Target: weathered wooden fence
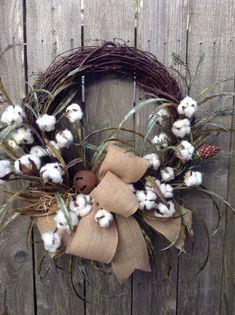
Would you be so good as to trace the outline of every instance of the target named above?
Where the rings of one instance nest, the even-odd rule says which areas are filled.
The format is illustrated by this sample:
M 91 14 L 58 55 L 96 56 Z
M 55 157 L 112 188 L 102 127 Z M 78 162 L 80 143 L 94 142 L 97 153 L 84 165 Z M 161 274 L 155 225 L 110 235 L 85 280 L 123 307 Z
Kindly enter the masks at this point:
M 166 66 L 170 65 L 172 52 L 176 52 L 194 68 L 198 60 L 200 51 L 205 51 L 206 58 L 195 88 L 191 93 L 195 97 L 198 91 L 211 82 L 222 78 L 234 76 L 235 66 L 235 0 L 138 0 L 87 0 L 83 1 L 77 0 L 0 0 L 0 51 L 8 44 L 26 44 L 15 46 L 5 54 L 0 63 L 0 74 L 14 101 L 18 103 L 25 93 L 25 81 L 32 81 L 30 76 L 45 69 L 56 55 L 66 50 L 83 45 L 96 45 L 105 40 L 117 40 L 154 53 Z M 235 314 L 235 267 L 235 239 L 233 235 L 235 227 L 235 217 L 229 214 L 223 214 L 218 232 L 211 239 L 211 251 L 209 261 L 205 269 L 197 277 L 195 274 L 206 253 L 205 237 L 200 222 L 195 219 L 194 225 L 195 235 L 194 245 L 188 245 L 188 253 L 178 256 L 174 249 L 169 253 L 160 251 L 163 245 L 159 237 L 155 237 L 157 257 L 152 274 L 135 272 L 132 278 L 122 285 L 118 284 L 112 275 L 102 273 L 90 265 L 86 268 L 93 287 L 84 284 L 78 269 L 75 278 L 75 284 L 80 293 L 87 296 L 90 303 L 85 303 L 78 299 L 72 289 L 68 273 L 55 268 L 50 268 L 48 263 L 44 262 L 44 276 L 39 275 L 38 270 L 43 251 L 39 239 L 39 235 L 35 232 L 33 246 L 27 249 L 25 238 L 28 222 L 27 218 L 21 218 L 4 232 L 1 236 L 0 259 L 1 263 L 0 276 L 0 315 L 48 315 L 83 314 L 148 315 L 163 314 L 194 315 Z M 104 79 L 85 87 L 86 105 L 86 125 L 89 130 L 116 125 L 131 106 L 141 98 L 139 91 L 134 89 L 133 83 L 111 77 Z M 213 166 L 208 163 L 206 167 L 207 176 L 207 185 L 227 198 L 234 204 L 235 172 L 235 142 L 234 135 L 223 135 L 218 139 L 222 150 L 220 157 Z M 193 195 L 193 203 L 199 209 L 212 231 L 216 218 L 212 203 L 204 199 Z M 130 123 L 131 127 L 144 130 L 146 111 Z M 58 261 L 59 266 L 67 270 L 68 259 L 64 257 Z M 226 127 L 235 126 L 235 120 L 226 119 Z M 210 103 L 211 110 L 222 105 L 220 103 Z M 223 85 L 231 91 L 234 87 L 232 82 Z M 96 293 L 102 292 L 104 297 Z

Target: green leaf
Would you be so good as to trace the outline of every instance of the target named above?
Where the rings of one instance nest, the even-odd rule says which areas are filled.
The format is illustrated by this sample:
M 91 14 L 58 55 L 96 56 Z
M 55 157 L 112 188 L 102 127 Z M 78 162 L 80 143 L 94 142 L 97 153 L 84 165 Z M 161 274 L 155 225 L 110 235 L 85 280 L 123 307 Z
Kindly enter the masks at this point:
M 189 88 L 189 84 L 187 80 L 186 76 L 185 76 L 177 69 L 171 66 L 170 69 L 171 70 L 172 70 L 176 73 L 183 83 L 187 89 Z
M 201 185 L 201 186 L 196 187 L 197 189 L 198 190 L 202 192 L 211 197 L 212 196 L 221 201 L 233 212 L 235 213 L 235 210 L 230 203 L 221 196 L 214 192 L 209 190 L 205 187 Z
M 60 103 L 58 105 L 52 114 L 53 115 L 55 116 L 62 112 L 70 103 L 76 95 L 77 93 L 77 88 L 76 90 L 69 93 L 65 99 Z
M 228 128 L 220 124 L 216 123 L 208 123 L 207 126 L 211 126 L 216 127 L 218 130 L 228 132 L 232 131 Z
M 0 224 L 0 234 L 6 227 L 7 229 L 7 226 L 15 220 L 20 214 L 21 213 L 13 213 L 4 223 Z
M 11 132 L 17 128 L 18 126 L 17 124 L 13 124 L 13 125 L 7 127 L 3 129 L 0 133 L 0 143 L 1 143 L 9 136 Z
M 215 82 L 213 82 L 213 83 L 206 87 L 200 92 L 199 97 L 206 93 L 207 92 L 211 89 L 225 82 L 233 80 L 231 81 L 234 81 L 235 79 L 235 77 L 229 77 L 231 78 L 227 78 L 220 80 L 219 80 Z
M 95 151 L 97 150 L 97 146 L 90 143 L 83 143 L 82 146 L 87 149 L 89 149 Z
M 148 124 L 146 130 L 144 141 L 145 142 L 155 125 L 159 118 L 160 117 L 161 117 L 158 113 L 158 111 L 164 108 L 166 108 L 173 105 L 171 104 L 173 103 L 165 103 L 167 104 L 160 105 L 157 107 L 156 112 L 152 115 L 148 121 Z
M 207 253 L 203 263 L 199 269 L 196 273 L 196 275 L 200 273 L 205 267 L 208 261 L 210 254 L 210 236 L 208 228 L 204 218 L 203 217 L 200 212 L 196 209 L 190 206 L 189 208 L 187 205 L 187 209 L 184 205 L 181 204 L 180 206 L 185 210 L 189 210 L 195 214 L 202 223 L 206 235 L 207 243 Z
M 147 106 L 153 103 L 169 103 L 169 100 L 162 98 L 158 98 L 152 98 L 139 103 L 129 111 L 119 125 L 119 127 L 117 128 L 121 129 L 124 123 L 131 117 L 142 109 L 146 106 Z M 172 104 L 173 106 L 173 103 Z
M 180 237 L 183 226 L 182 217 L 181 220 L 181 227 L 177 234 L 175 238 L 168 246 L 161 249 L 161 251 L 164 251 L 169 249 L 174 246 L 175 246 L 175 245 L 179 239 L 179 237 Z
M 27 190 L 27 188 L 24 189 L 19 191 L 18 191 L 15 193 L 9 198 L 7 200 L 0 208 L 0 224 L 2 224 L 4 216 L 5 216 L 7 210 L 12 203 L 17 200 L 18 196 Z
M 29 111 L 33 114 L 36 119 L 38 118 L 38 113 L 36 113 L 36 112 L 33 108 L 32 106 L 27 103 L 23 103 L 23 106 L 28 109 L 29 109 Z
M 198 104 L 199 106 L 209 101 L 210 100 L 211 100 L 218 97 L 233 97 L 235 96 L 235 92 L 223 92 L 221 93 L 216 94 L 212 95 L 211 95 L 203 99 L 202 101 L 198 102 Z
M 51 104 L 51 101 L 54 99 L 65 89 L 68 89 L 70 86 L 77 85 L 79 84 L 76 82 L 71 81 L 69 82 L 64 84 L 60 82 L 54 89 L 53 91 L 52 98 L 51 100 L 49 98 L 46 102 L 44 106 L 43 112 L 46 113 L 47 113 Z
M 92 159 L 91 163 L 95 169 L 96 167 L 97 169 L 97 167 L 99 164 L 104 151 L 105 150 L 107 146 L 107 142 L 102 142 L 100 146 L 97 149 Z
M 60 194 L 58 193 L 56 193 L 55 196 L 58 207 L 63 213 L 66 220 L 68 224 L 70 230 L 72 233 L 73 227 L 71 222 L 71 218 L 68 210 L 64 200 Z
M 0 79 L 0 90 L 2 93 L 5 99 L 9 105 L 13 104 L 6 90 L 2 81 L 1 76 Z
M 72 160 L 66 165 L 65 169 L 67 170 L 72 167 L 76 165 L 77 164 L 85 162 L 85 163 L 89 162 L 81 158 L 77 158 Z
M 36 221 L 36 218 L 31 217 L 30 220 L 27 230 L 27 235 L 26 242 L 27 248 L 30 248 L 32 241 L 32 234 L 34 225 Z
M 55 157 L 60 163 L 64 168 L 66 165 L 62 155 L 60 152 L 61 151 L 56 150 L 58 149 L 54 147 L 56 146 L 54 146 L 45 138 L 44 137 L 44 141 L 49 148 L 52 153 L 52 157 L 54 155 Z
M 9 51 L 11 49 L 16 47 L 26 45 L 23 43 L 16 43 L 18 44 L 13 43 L 15 44 L 10 44 L 5 47 L 0 53 L 0 60 L 1 60 L 5 53 Z
M 14 151 L 12 150 L 11 149 L 7 144 L 3 143 L 1 145 L 0 143 L 0 147 L 1 159 L 10 159 L 14 161 L 18 158 L 18 157 Z
M 192 85 L 195 81 L 197 77 L 199 72 L 200 72 L 201 68 L 202 65 L 204 60 L 205 54 L 204 52 L 200 52 L 200 55 L 199 60 L 196 67 L 196 70 L 191 82 L 190 81 L 190 86 L 192 86 Z

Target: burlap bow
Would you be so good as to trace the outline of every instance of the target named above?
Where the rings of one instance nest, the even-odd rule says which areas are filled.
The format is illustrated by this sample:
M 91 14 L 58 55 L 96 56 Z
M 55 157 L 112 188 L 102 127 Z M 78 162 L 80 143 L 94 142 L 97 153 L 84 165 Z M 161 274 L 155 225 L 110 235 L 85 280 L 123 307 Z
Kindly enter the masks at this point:
M 136 268 L 145 271 L 151 271 L 149 263 L 148 252 L 144 238 L 138 223 L 132 215 L 138 210 L 138 202 L 128 184 L 138 181 L 144 174 L 149 166 L 147 161 L 114 145 L 108 147 L 107 153 L 98 173 L 99 185 L 92 191 L 91 195 L 94 199 L 96 203 L 93 207 L 92 212 L 81 220 L 75 234 L 67 246 L 67 253 L 83 257 L 89 259 L 105 263 L 111 263 L 113 271 L 120 282 L 128 278 Z M 109 228 L 101 228 L 94 219 L 95 214 L 100 208 L 104 208 L 115 214 L 115 220 Z
M 92 191 L 91 195 L 95 201 L 92 211 L 86 216 L 81 219 L 76 231 L 67 242 L 66 253 L 104 263 L 111 263 L 113 271 L 119 281 L 122 282 L 128 278 L 136 268 L 145 271 L 151 271 L 146 243 L 139 225 L 133 216 L 138 209 L 138 202 L 134 194 L 128 184 L 137 182 L 145 173 L 149 166 L 149 162 L 123 149 L 112 143 L 108 148 L 106 156 L 97 174 L 99 181 L 98 186 Z M 145 217 L 145 221 L 156 231 L 166 237 L 170 242 L 174 242 L 175 246 L 181 250 L 183 249 L 185 233 L 181 218 L 166 219 L 158 218 Z M 98 225 L 94 218 L 96 213 L 100 208 L 104 208 L 115 214 L 115 220 L 109 228 L 103 228 Z M 185 217 L 191 223 L 191 216 L 188 212 Z

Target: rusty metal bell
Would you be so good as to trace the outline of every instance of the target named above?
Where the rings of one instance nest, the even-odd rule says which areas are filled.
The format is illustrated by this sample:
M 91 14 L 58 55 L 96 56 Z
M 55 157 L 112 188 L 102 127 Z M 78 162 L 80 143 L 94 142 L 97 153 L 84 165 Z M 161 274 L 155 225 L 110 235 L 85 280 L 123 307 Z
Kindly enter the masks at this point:
M 73 180 L 76 191 L 79 193 L 87 195 L 90 194 L 93 189 L 97 186 L 98 182 L 96 175 L 92 172 L 87 170 L 81 170 L 76 173 Z

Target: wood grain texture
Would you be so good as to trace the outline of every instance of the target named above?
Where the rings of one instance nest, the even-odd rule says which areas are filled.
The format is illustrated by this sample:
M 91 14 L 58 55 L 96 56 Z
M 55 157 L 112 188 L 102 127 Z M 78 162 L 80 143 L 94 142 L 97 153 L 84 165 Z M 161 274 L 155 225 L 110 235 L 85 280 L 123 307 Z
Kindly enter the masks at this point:
M 5 230 L 0 236 L 0 259 L 1 263 L 0 274 L 0 314 L 23 314 L 30 315 L 34 313 L 33 271 L 32 262 L 32 255 L 31 248 L 27 248 L 26 243 L 26 232 L 28 224 L 28 219 L 21 217 Z M 19 103 L 24 94 L 24 66 L 23 43 L 23 9 L 21 1 L 7 1 L 0 2 L 0 53 L 7 45 L 12 44 L 16 45 L 5 53 L 3 57 L 0 61 L 0 75 L 11 98 L 15 104 Z M 0 203 L 4 203 L 5 196 L 0 193 Z M 7 184 L 7 189 L 11 189 L 14 187 Z M 1 106 L 1 113 L 4 108 L 6 104 Z
M 223 271 L 222 275 L 220 309 L 220 314 L 230 314 L 234 313 L 235 307 L 235 302 L 233 296 L 234 289 L 235 285 L 235 274 L 234 269 L 235 253 L 234 234 L 235 218 L 233 214 L 228 211 L 225 218 L 224 248 L 223 257 Z M 229 19 L 230 23 L 227 27 L 227 31 L 228 33 L 226 42 L 228 42 L 226 46 L 227 51 L 226 55 L 231 59 L 228 66 L 230 67 L 229 73 L 235 77 L 235 62 L 234 64 L 235 56 L 235 17 L 233 13 L 231 13 L 235 11 L 235 5 L 234 1 L 227 3 L 227 19 Z M 235 207 L 235 178 L 234 180 L 235 172 L 235 120 L 233 114 L 232 121 L 232 128 L 233 132 L 231 136 L 229 155 L 228 182 L 227 193 L 227 197 L 230 203 Z M 233 87 L 231 83 L 231 88 L 235 89 L 235 85 L 233 81 Z M 233 109 L 235 104 L 233 100 Z
M 59 0 L 37 1 L 29 0 L 27 3 L 27 28 L 28 50 L 28 68 L 29 76 L 31 76 L 45 70 L 55 57 L 59 54 L 66 51 L 81 46 L 81 19 L 80 0 L 72 0 L 68 1 L 64 0 Z
M 162 0 L 156 1 L 140 1 L 138 9 L 137 47 L 144 50 L 152 52 L 165 66 L 170 67 L 172 60 L 171 55 L 173 51 L 185 59 L 186 49 L 187 17 L 188 1 L 166 1 Z M 152 274 L 137 273 L 133 277 L 133 314 L 175 314 L 177 302 L 177 267 L 178 259 L 176 250 L 168 251 L 161 251 L 161 249 L 167 246 L 158 235 L 152 233 L 152 237 L 154 241 L 156 257 L 152 264 Z M 145 133 L 148 117 L 156 105 L 153 104 L 147 107 L 136 116 L 136 130 Z M 141 101 L 144 97 L 144 93 L 137 89 L 137 103 Z M 157 130 L 154 130 L 150 137 L 156 134 Z M 141 145 L 137 141 L 137 146 Z
M 85 78 L 86 82 L 85 91 L 85 101 L 86 115 L 85 124 L 87 133 L 98 128 L 117 126 L 133 104 L 133 82 L 125 80 L 125 78 L 119 78 L 109 75 L 105 77 L 96 77 L 94 82 L 90 82 L 89 78 Z M 103 41 L 113 40 L 117 37 L 129 44 L 134 45 L 134 3 L 126 0 L 116 1 L 112 0 L 108 1 L 103 0 L 99 1 L 86 0 L 84 10 L 84 45 L 95 45 L 99 44 Z M 88 269 L 88 274 L 93 284 L 93 288 L 88 285 L 86 289 L 87 297 L 91 303 L 86 305 L 86 313 L 99 315 L 102 314 L 130 314 L 131 310 L 131 278 L 122 285 L 120 285 L 112 274 L 105 275 L 102 271 L 97 271 L 91 265 Z M 100 144 L 106 134 L 91 139 L 92 142 Z M 129 121 L 126 126 L 133 128 L 133 121 Z M 103 297 L 96 292 L 107 295 L 107 297 Z M 130 139 L 129 134 L 124 137 Z
M 67 1 L 51 0 L 36 1 L 28 0 L 26 9 L 27 17 L 26 23 L 27 31 L 27 59 L 29 76 L 36 75 L 47 68 L 47 67 L 58 54 L 81 45 L 81 20 L 80 1 L 76 0 Z M 54 266 L 50 259 L 44 260 L 41 275 L 39 272 L 40 262 L 44 253 L 44 248 L 40 242 L 40 235 L 36 230 L 35 239 L 35 266 L 37 302 L 37 310 L 38 314 L 54 314 L 58 315 L 71 314 L 76 310 L 77 314 L 83 314 L 84 310 L 84 304 L 75 294 L 72 288 L 68 271 L 69 263 L 69 256 L 60 257 L 57 261 L 58 266 L 64 269 L 64 272 Z M 74 280 L 76 288 L 83 297 L 84 291 L 83 280 L 79 271 L 78 263 L 74 270 L 75 274 Z
M 225 226 L 224 244 L 223 269 L 221 289 L 220 314 L 230 314 L 234 313 L 235 307 L 234 297 L 233 295 L 235 284 L 235 278 L 234 265 L 235 261 L 234 246 L 235 248 L 234 239 L 234 232 L 235 218 L 233 213 L 226 213 Z M 228 186 L 228 190 L 227 194 L 229 202 L 235 207 L 235 196 L 234 192 L 235 188 L 235 182 L 234 178 L 235 170 L 235 134 L 233 133 L 231 138 L 230 157 L 229 171 Z M 235 121 L 233 116 L 232 129 L 235 130 Z
M 195 69 L 199 56 L 200 51 L 205 51 L 205 61 L 194 88 L 192 90 L 191 97 L 197 97 L 199 91 L 212 82 L 224 78 L 234 76 L 234 46 L 233 42 L 234 34 L 234 1 L 229 0 L 223 1 L 223 5 L 221 9 L 221 2 L 217 1 L 210 1 L 204 2 L 197 0 L 190 2 L 189 30 L 188 39 L 188 61 Z M 223 291 L 223 287 L 221 284 L 223 257 L 223 237 L 227 232 L 224 226 L 224 217 L 222 217 L 220 227 L 216 235 L 211 238 L 211 251 L 209 260 L 205 269 L 196 277 L 195 273 L 199 268 L 206 254 L 206 241 L 202 226 L 196 218 L 194 219 L 195 243 L 192 251 L 189 256 L 183 255 L 180 256 L 178 303 L 178 314 L 227 314 L 225 313 L 220 313 L 220 296 Z M 227 192 L 228 170 L 228 157 L 230 138 L 229 134 L 223 134 L 218 138 L 211 138 L 208 142 L 217 143 L 221 146 L 221 154 L 211 162 L 204 163 L 201 170 L 205 173 L 204 182 L 207 187 L 226 198 Z M 200 195 L 190 195 L 190 201 L 191 205 L 197 208 L 206 220 L 210 232 L 212 232 L 216 223 L 216 212 L 211 202 Z M 203 106 L 204 113 L 223 107 L 223 102 L 219 99 Z M 213 92 L 224 90 L 233 91 L 233 84 L 229 82 Z M 220 121 L 227 127 L 231 127 L 231 118 L 227 118 Z M 227 101 L 226 104 L 231 106 L 231 101 Z M 220 208 L 224 209 L 222 203 Z

